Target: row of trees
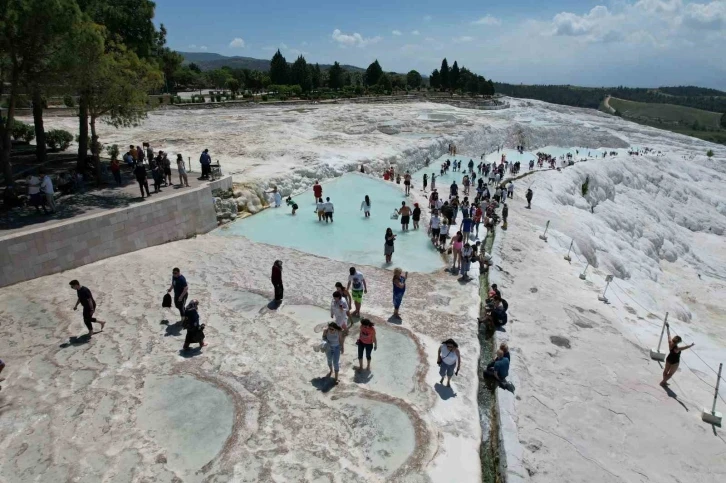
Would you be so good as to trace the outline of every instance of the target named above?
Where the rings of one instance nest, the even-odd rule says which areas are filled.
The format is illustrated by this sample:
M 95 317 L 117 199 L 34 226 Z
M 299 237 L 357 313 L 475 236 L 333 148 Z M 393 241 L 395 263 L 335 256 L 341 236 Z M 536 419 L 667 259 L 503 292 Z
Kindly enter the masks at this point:
M 166 47 L 166 31 L 163 25 L 157 30 L 153 23 L 154 3 L 149 0 L 3 0 L 0 5 L 0 94 L 7 98 L 7 114 L 0 122 L 0 163 L 7 183 L 12 182 L 11 137 L 17 107 L 28 101 L 32 102 L 37 158 L 41 163 L 47 159 L 43 113 L 47 98 L 51 96 L 78 95 L 79 138 L 78 165 L 83 165 L 90 149 L 98 171 L 101 146 L 96 128 L 99 120 L 118 126 L 135 125 L 147 114 L 148 93 L 164 87 L 181 65 L 183 57 Z
M 430 79 L 430 83 L 432 87 L 437 88 L 443 91 L 459 91 L 473 94 L 492 95 L 496 92 L 492 80 L 486 80 L 483 76 L 477 75 L 472 72 L 465 67 L 459 68 L 456 59 L 450 69 L 447 60 L 445 57 L 442 62 L 439 70 L 435 69 L 431 74 Z

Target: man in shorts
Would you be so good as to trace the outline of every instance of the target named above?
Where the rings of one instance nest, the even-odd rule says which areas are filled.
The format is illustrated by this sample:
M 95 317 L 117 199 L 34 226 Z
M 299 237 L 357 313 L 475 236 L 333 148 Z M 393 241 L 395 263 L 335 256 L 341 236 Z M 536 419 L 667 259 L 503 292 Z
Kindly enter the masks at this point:
M 350 273 L 347 286 L 347 290 L 351 292 L 351 296 L 355 305 L 356 310 L 351 315 L 360 317 L 360 311 L 363 295 L 365 293 L 367 293 L 367 286 L 366 281 L 362 273 L 357 271 L 355 267 L 350 267 L 349 272 Z
M 407 231 L 410 219 L 411 213 L 411 209 L 406 205 L 405 201 L 402 201 L 402 206 L 397 212 L 401 217 L 402 231 Z
M 83 320 L 88 330 L 88 335 L 89 337 L 93 335 L 93 328 L 92 323 L 96 323 L 101 324 L 101 331 L 105 326 L 105 322 L 98 320 L 93 317 L 96 308 L 96 304 L 90 290 L 80 284 L 78 280 L 72 280 L 69 284 L 71 288 L 77 291 L 78 298 L 72 310 L 77 310 L 78 305 L 81 304 L 83 308 Z

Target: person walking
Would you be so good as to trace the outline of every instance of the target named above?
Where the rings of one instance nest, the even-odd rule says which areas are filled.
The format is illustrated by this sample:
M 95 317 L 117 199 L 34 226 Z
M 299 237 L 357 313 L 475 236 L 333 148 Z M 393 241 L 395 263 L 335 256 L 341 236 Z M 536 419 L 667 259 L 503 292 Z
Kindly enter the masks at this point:
M 50 177 L 44 171 L 40 171 L 40 190 L 44 197 L 45 197 L 45 201 L 51 211 L 51 213 L 55 213 L 56 209 L 56 204 L 54 194 L 54 189 L 52 181 Z
M 421 214 L 421 210 L 418 204 L 419 203 L 414 203 L 414 208 L 412 212 L 412 217 L 414 231 L 419 229 L 419 225 Z
M 326 203 L 324 203 L 324 217 L 327 224 L 328 220 L 331 224 L 333 222 L 334 208 L 334 206 L 329 197 L 326 197 Z
M 435 182 L 436 176 L 434 172 L 432 172 L 431 177 L 431 190 L 434 191 L 436 190 L 435 186 Z
M 133 171 L 134 175 L 139 185 L 140 190 L 142 199 L 144 198 L 144 189 L 146 192 L 146 197 L 150 196 L 147 174 L 146 168 L 142 162 L 138 162 L 136 166 Z
M 78 280 L 73 280 L 68 283 L 72 289 L 77 291 L 77 300 L 73 308 L 74 312 L 76 310 L 79 304 L 83 306 L 83 320 L 85 325 L 88 330 L 88 335 L 90 338 L 93 334 L 93 328 L 92 323 L 97 323 L 101 325 L 101 331 L 103 331 L 106 323 L 92 316 L 95 314 L 96 304 L 91 292 L 87 287 L 81 285 Z
M 342 328 L 332 321 L 324 331 L 323 330 L 322 338 L 327 344 L 326 356 L 329 369 L 328 377 L 334 374 L 334 381 L 337 385 L 339 376 L 339 363 L 341 351 L 341 338 Z
M 452 238 L 450 245 L 452 249 L 453 261 L 452 273 L 457 273 L 461 268 L 461 253 L 464 243 L 463 238 L 463 234 L 459 231 Z M 457 269 L 457 259 L 459 262 L 459 266 Z
M 360 316 L 360 312 L 363 295 L 367 293 L 367 284 L 364 275 L 354 267 L 350 267 L 349 272 L 349 276 L 347 286 L 347 290 L 352 290 L 351 294 L 355 307 L 355 311 L 351 314 L 354 316 Z
M 469 240 L 473 225 L 473 220 L 469 215 L 468 211 L 464 213 L 464 215 L 460 227 L 461 232 L 463 236 L 463 243 L 467 243 Z
M 348 333 L 348 318 L 350 314 L 350 309 L 348 303 L 342 296 L 340 292 L 337 289 L 333 294 L 333 298 L 330 307 L 330 315 L 338 326 L 341 327 L 341 336 L 340 338 L 341 354 L 344 354 L 344 340 Z
M 533 196 L 533 192 L 531 188 L 528 188 L 527 192 L 526 193 L 526 199 L 528 204 L 526 208 L 529 209 L 531 209 L 531 203 Z
M 188 177 L 186 171 L 185 163 L 183 159 L 182 154 L 177 154 L 177 161 L 176 159 L 177 164 L 180 183 L 180 187 L 189 187 L 188 181 Z
M 200 323 L 200 317 L 198 311 L 198 306 L 199 302 L 196 300 L 192 300 L 185 308 L 185 318 L 183 325 L 187 331 L 183 347 L 183 351 L 190 351 L 190 344 L 199 343 L 199 349 L 208 345 L 208 344 L 204 342 L 205 336 L 204 331 L 205 325 Z
M 208 149 L 205 149 L 201 155 L 199 160 L 201 167 L 201 179 L 208 179 L 211 172 L 211 157 L 208 152 Z
M 110 164 L 110 169 L 115 181 L 118 187 L 122 185 L 122 180 L 120 168 L 120 163 L 117 159 L 113 159 Z
M 340 293 L 342 298 L 346 301 L 349 307 L 351 307 L 353 303 L 352 297 L 350 291 L 340 282 L 336 282 L 335 286 L 336 290 Z
M 448 339 L 439 346 L 437 357 L 437 363 L 439 366 L 439 373 L 441 377 L 440 384 L 443 384 L 445 377 L 447 380 L 446 387 L 450 387 L 450 381 L 452 376 L 457 375 L 460 369 L 461 362 L 461 358 L 458 345 L 453 339 Z
M 508 211 L 509 210 L 508 206 L 506 202 L 503 203 L 502 214 L 502 221 L 503 219 L 502 229 L 507 229 L 507 225 Z
M 273 285 L 274 291 L 274 300 L 277 306 L 278 306 L 282 303 L 284 291 L 282 276 L 282 261 L 276 260 L 273 265 L 271 273 L 271 281 Z
M 440 231 L 441 221 L 436 210 L 434 210 L 430 219 L 429 230 L 429 234 L 433 243 L 434 247 L 438 247 L 439 237 Z
M 363 371 L 363 355 L 365 351 L 367 363 L 365 371 L 370 372 L 371 356 L 372 350 L 377 350 L 377 338 L 374 324 L 369 319 L 365 318 L 361 320 L 359 338 L 357 342 L 359 366 L 356 370 Z
M 512 181 L 510 181 L 507 186 L 507 197 L 511 199 L 513 199 L 514 186 Z
M 320 185 L 318 180 L 316 180 L 314 186 L 313 184 L 313 189 L 314 197 L 317 204 L 318 200 L 322 199 L 322 195 L 323 191 L 322 186 Z
M 36 175 L 31 173 L 27 179 L 27 192 L 31 203 L 35 208 L 38 213 L 40 212 L 40 207 L 42 207 L 45 214 L 49 213 L 48 212 L 45 205 L 45 199 L 41 193 L 41 179 Z
M 401 217 L 401 221 L 402 231 L 408 231 L 408 227 L 410 220 L 411 213 L 411 209 L 406 205 L 405 201 L 401 201 L 401 208 L 396 211 Z
M 174 305 L 179 311 L 181 320 L 183 320 L 185 313 L 185 306 L 188 295 L 188 285 L 185 277 L 181 273 L 179 268 L 175 267 L 172 272 L 172 278 L 171 285 L 167 291 L 169 294 L 173 289 L 174 293 Z
M 369 218 L 370 216 L 371 203 L 370 199 L 368 195 L 365 195 L 364 199 L 361 204 L 361 211 L 364 211 L 364 214 L 365 218 Z
M 692 343 L 686 346 L 680 347 L 677 345 L 682 342 L 682 338 L 677 335 L 671 339 L 669 324 L 666 324 L 667 336 L 668 337 L 669 351 L 663 372 L 663 378 L 659 385 L 664 387 L 668 386 L 668 380 L 671 379 L 678 369 L 680 361 L 681 352 L 694 346 L 696 344 Z
M 318 221 L 324 221 L 325 219 L 325 204 L 322 198 L 318 198 L 316 205 L 316 208 L 315 213 L 316 211 L 318 217 Z
M 411 180 L 411 176 L 409 172 L 410 171 L 406 171 L 404 175 L 404 180 L 405 192 L 406 196 L 410 195 Z
M 387 228 L 385 236 L 384 252 L 386 263 L 390 264 L 392 260 L 392 256 L 394 252 L 394 242 L 396 238 L 396 235 L 394 235 L 391 228 Z
M 428 174 L 424 174 L 423 177 L 423 192 L 426 192 L 427 188 L 428 180 Z
M 160 151 L 161 161 L 161 165 L 163 169 L 164 177 L 167 186 L 172 186 L 172 179 L 171 162 L 168 158 L 167 153 Z
M 469 279 L 468 271 L 470 270 L 472 257 L 473 257 L 474 250 L 468 241 L 466 241 L 462 249 L 461 254 L 461 260 L 460 264 L 461 268 L 460 271 L 462 276 L 465 280 Z
M 403 273 L 401 268 L 395 268 L 393 272 L 393 303 L 394 309 L 393 318 L 400 319 L 399 309 L 403 299 L 406 289 L 406 283 L 408 276 L 408 272 Z

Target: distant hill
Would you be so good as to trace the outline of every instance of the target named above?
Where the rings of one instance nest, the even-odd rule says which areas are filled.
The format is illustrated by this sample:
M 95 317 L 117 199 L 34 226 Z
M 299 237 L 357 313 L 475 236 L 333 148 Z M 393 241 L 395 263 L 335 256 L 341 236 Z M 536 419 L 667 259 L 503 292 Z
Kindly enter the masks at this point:
M 201 70 L 205 71 L 217 69 L 226 66 L 232 68 L 237 68 L 264 71 L 268 71 L 270 67 L 270 60 L 239 56 L 225 56 L 217 53 L 197 52 L 177 52 L 184 57 L 184 64 L 193 63 L 198 65 Z M 345 70 L 351 72 L 363 72 L 366 70 L 357 66 L 347 65 L 340 65 Z M 320 64 L 321 69 L 326 70 L 332 66 L 328 64 Z

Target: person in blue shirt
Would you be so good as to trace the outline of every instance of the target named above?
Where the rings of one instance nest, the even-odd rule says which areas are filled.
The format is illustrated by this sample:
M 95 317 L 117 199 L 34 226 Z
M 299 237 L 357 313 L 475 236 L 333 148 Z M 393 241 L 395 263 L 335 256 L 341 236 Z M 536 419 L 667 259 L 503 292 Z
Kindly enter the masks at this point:
M 510 359 L 504 356 L 503 350 L 499 349 L 497 352 L 497 357 L 487 365 L 484 375 L 495 379 L 502 385 L 506 385 L 507 383 L 506 379 L 508 375 Z
M 202 172 L 201 179 L 207 179 L 211 173 L 211 157 L 208 153 L 208 149 L 205 149 L 201 155 L 199 160 L 201 165 Z
M 174 268 L 172 280 L 170 288 L 167 291 L 167 293 L 174 291 L 174 302 L 175 306 L 179 311 L 181 317 L 183 320 L 185 313 L 185 307 L 188 294 L 188 285 L 186 279 L 180 272 L 180 268 Z
M 473 220 L 468 216 L 469 214 L 468 212 L 464 212 L 464 217 L 460 226 L 461 231 L 463 236 L 463 242 L 468 244 L 473 224 Z

